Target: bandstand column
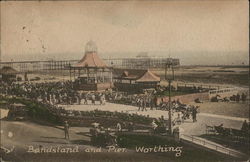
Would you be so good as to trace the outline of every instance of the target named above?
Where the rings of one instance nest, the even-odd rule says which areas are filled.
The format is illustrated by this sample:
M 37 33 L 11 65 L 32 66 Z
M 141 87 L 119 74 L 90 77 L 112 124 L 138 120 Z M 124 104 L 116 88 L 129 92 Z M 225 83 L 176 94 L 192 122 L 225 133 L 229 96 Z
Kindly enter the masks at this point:
M 74 81 L 75 79 L 75 67 L 74 69 Z
M 113 82 L 113 75 L 112 75 L 113 73 L 113 69 L 109 69 L 110 71 L 109 70 L 110 76 L 110 80 L 112 84 Z
M 97 83 L 97 69 L 95 67 L 94 71 L 95 69 L 95 83 Z
M 89 80 L 89 69 L 87 67 L 87 80 Z
M 104 70 L 104 69 L 103 67 L 102 74 L 102 82 L 104 83 L 105 82 L 104 79 L 104 73 L 105 75 Z
M 71 79 L 71 65 L 70 67 L 70 81 Z

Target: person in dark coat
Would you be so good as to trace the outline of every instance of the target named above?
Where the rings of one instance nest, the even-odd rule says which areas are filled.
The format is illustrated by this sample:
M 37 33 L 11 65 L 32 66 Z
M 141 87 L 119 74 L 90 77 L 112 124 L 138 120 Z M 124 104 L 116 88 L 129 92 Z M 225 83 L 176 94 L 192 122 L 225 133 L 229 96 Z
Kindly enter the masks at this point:
M 146 100 L 145 96 L 142 100 L 142 111 L 145 111 L 143 110 L 147 111 L 146 106 Z
M 93 94 L 91 100 L 92 98 L 92 104 L 95 104 L 95 97 L 96 99 L 95 94 Z
M 87 93 L 83 95 L 84 103 L 84 104 L 88 104 L 88 94 Z
M 241 99 L 244 103 L 246 101 L 246 97 L 245 93 L 242 93 L 241 98 Z
M 238 93 L 236 96 L 236 102 L 239 102 L 240 100 L 240 95 Z
M 65 135 L 65 139 L 69 139 L 69 125 L 67 121 L 65 121 L 64 127 Z
M 138 98 L 137 103 L 138 107 L 138 111 L 140 111 L 140 109 L 142 109 L 143 104 L 142 106 L 143 102 L 141 98 Z
M 247 132 L 249 130 L 249 126 L 246 120 L 243 121 L 245 122 L 243 122 L 241 130 L 244 132 Z
M 196 117 L 197 113 L 197 109 L 198 108 L 194 107 L 193 106 L 192 113 L 193 122 L 196 122 L 197 121 Z

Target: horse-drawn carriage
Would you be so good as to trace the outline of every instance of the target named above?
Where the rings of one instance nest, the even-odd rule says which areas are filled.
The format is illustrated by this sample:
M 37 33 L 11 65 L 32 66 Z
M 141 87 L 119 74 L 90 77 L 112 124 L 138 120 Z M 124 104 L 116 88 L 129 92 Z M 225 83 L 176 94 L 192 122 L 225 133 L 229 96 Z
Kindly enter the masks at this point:
M 26 106 L 22 104 L 18 104 L 14 103 L 15 104 L 11 104 L 9 107 L 9 111 L 7 117 L 7 119 L 12 120 L 24 120 L 27 116 L 27 109 L 25 108 Z
M 116 138 L 117 138 L 114 132 L 111 132 L 111 130 L 109 128 L 105 129 L 99 126 L 99 123 L 93 123 L 92 126 L 94 126 L 90 129 L 91 141 L 92 144 L 98 146 L 116 146 L 117 144 Z
M 230 137 L 241 141 L 242 140 L 246 139 L 244 138 L 249 138 L 249 134 L 250 134 L 249 128 L 247 129 L 239 129 L 227 128 L 222 125 L 224 124 L 222 124 L 213 126 L 206 125 L 206 134 L 220 135 L 221 136 L 226 137 Z

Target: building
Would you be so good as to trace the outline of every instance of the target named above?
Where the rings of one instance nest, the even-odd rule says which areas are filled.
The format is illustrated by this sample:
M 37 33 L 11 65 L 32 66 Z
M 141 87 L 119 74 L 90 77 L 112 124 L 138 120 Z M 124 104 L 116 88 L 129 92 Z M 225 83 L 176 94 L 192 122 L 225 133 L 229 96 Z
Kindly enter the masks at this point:
M 133 92 L 140 93 L 144 91 L 142 90 L 156 88 L 160 83 L 160 77 L 156 75 L 152 72 L 149 70 L 134 70 L 128 69 L 124 70 L 120 69 L 114 69 L 114 86 L 120 91 L 130 92 L 135 93 Z
M 173 65 L 177 67 L 180 66 L 180 60 L 175 58 L 157 57 L 150 57 L 146 54 L 148 53 L 141 53 L 134 58 L 123 58 L 122 61 L 122 65 L 120 65 L 124 68 L 137 69 L 141 69 L 158 68 L 164 68 L 166 63 L 171 61 L 173 64 Z
M 104 90 L 112 87 L 112 67 L 107 66 L 105 62 L 101 59 L 99 57 L 97 53 L 97 47 L 95 43 L 91 41 L 90 41 L 86 44 L 85 49 L 85 54 L 83 58 L 78 62 L 70 67 L 70 77 L 71 81 L 73 78 L 74 82 L 74 87 L 78 90 L 93 91 Z
M 16 81 L 17 74 L 19 74 L 19 72 L 13 68 L 12 67 L 4 66 L 4 68 L 3 66 L 1 70 L 0 68 L 0 80 L 4 81 L 5 82 L 9 82 Z

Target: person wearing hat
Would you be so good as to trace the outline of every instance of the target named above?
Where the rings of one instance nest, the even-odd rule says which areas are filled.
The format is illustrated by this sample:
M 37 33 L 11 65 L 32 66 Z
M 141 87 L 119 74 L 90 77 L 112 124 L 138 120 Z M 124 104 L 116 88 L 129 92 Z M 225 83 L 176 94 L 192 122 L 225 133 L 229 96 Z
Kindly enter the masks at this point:
M 118 122 L 116 126 L 116 130 L 117 132 L 121 132 L 122 131 L 122 127 L 120 123 Z
M 153 129 L 153 132 L 154 134 L 158 126 L 158 124 L 157 124 L 155 119 L 154 118 L 151 124 L 151 125 Z
M 197 122 L 197 118 L 196 120 L 198 106 L 194 107 L 192 109 L 192 114 L 193 122 Z
M 65 139 L 69 139 L 69 125 L 67 121 L 65 121 L 64 127 L 65 135 Z

